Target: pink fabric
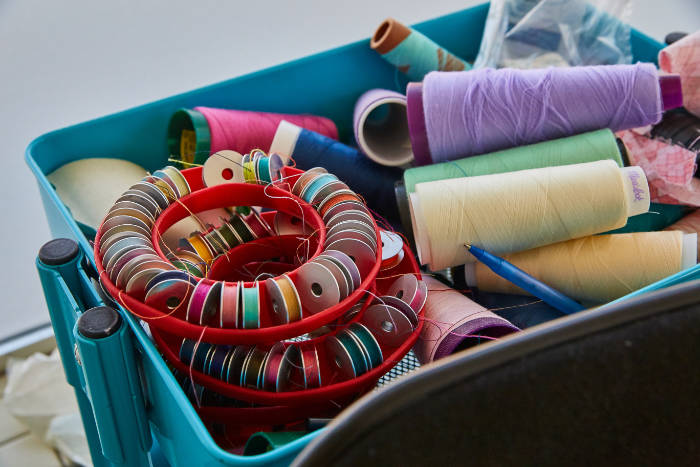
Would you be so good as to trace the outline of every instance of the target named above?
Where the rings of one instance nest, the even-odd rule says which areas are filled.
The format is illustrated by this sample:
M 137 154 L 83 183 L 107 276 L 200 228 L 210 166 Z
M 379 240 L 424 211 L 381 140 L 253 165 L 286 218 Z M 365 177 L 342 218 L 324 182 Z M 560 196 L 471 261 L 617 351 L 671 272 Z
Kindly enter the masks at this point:
M 293 115 L 201 107 L 193 109 L 199 111 L 207 120 L 210 130 L 210 154 L 223 150 L 234 150 L 242 154 L 247 153 L 254 149 L 266 150 L 270 147 L 280 121 L 285 120 L 298 126 L 320 133 L 333 139 L 337 139 L 338 133 L 334 122 L 327 118 L 313 115 Z
M 648 179 L 652 197 L 652 201 L 661 203 L 700 206 L 700 180 L 694 177 L 696 157 L 695 153 L 679 146 L 670 144 L 658 139 L 652 139 L 636 130 L 626 130 L 617 133 L 627 147 L 630 163 L 642 167 Z
M 700 30 L 691 34 L 663 49 L 659 53 L 658 59 L 660 67 L 663 71 L 680 74 L 681 79 L 684 107 L 690 112 L 700 117 Z

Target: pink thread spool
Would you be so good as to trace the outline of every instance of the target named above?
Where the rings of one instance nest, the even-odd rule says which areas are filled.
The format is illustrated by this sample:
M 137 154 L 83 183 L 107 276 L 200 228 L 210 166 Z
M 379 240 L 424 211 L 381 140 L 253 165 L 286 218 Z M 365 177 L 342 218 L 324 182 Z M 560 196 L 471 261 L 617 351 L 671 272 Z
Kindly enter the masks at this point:
M 425 364 L 471 346 L 480 339 L 484 341 L 496 339 L 511 333 L 519 331 L 514 325 L 435 279 L 429 276 L 422 276 L 428 287 L 428 296 L 425 305 L 424 318 L 425 322 L 419 338 L 414 348 L 414 352 L 421 363 Z
M 294 115 L 203 107 L 196 107 L 192 109 L 180 109 L 173 114 L 170 120 L 167 133 L 168 153 L 187 163 L 203 164 L 209 155 L 222 150 L 233 150 L 243 154 L 257 148 L 268 148 L 272 142 L 279 123 L 284 120 L 334 139 L 338 137 L 337 129 L 333 121 L 327 118 L 313 115 Z

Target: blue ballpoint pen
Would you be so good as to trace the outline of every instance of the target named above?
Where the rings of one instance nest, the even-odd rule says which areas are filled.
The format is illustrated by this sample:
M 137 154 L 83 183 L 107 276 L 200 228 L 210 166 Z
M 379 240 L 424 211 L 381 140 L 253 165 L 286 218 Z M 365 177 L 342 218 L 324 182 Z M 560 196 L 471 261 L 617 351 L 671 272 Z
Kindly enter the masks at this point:
M 584 310 L 585 308 L 577 302 L 558 291 L 543 283 L 507 261 L 486 251 L 472 245 L 464 244 L 468 251 L 478 260 L 498 275 L 562 312 L 568 314 Z

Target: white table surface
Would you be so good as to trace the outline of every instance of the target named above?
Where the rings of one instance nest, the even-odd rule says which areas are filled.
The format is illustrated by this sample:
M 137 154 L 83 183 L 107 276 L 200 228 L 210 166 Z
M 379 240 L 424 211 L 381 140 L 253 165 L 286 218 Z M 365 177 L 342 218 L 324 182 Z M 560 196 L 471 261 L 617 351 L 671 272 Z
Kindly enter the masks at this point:
M 74 1 L 0 0 L 0 140 L 3 144 L 2 182 L 0 186 L 0 203 L 3 221 L 0 236 L 3 265 L 0 271 L 0 340 L 49 320 L 34 261 L 40 245 L 51 239 L 34 179 L 24 162 L 23 153 L 30 140 L 43 133 L 313 53 L 370 36 L 380 21 L 389 15 L 409 24 L 481 3 L 473 0 L 429 2 L 358 0 L 351 3 L 318 0 L 288 1 L 128 1 Z M 700 29 L 700 0 L 635 0 L 629 23 L 660 41 L 668 31 Z

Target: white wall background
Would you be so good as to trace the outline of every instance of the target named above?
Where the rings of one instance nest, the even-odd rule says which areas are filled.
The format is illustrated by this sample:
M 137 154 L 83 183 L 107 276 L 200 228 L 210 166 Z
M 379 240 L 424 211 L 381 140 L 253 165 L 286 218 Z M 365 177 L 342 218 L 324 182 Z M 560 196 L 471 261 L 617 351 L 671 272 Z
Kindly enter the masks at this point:
M 0 188 L 1 225 L 0 236 L 0 339 L 49 320 L 34 264 L 35 253 L 50 237 L 34 179 L 23 160 L 24 149 L 33 138 L 48 131 L 101 116 L 369 36 L 381 20 L 390 15 L 410 24 L 454 11 L 482 2 L 471 0 L 449 0 L 422 2 L 363 0 L 344 2 L 316 0 L 286 1 L 214 1 L 208 0 L 134 1 L 74 1 L 0 0 L 0 142 L 2 149 Z M 700 30 L 700 0 L 635 0 L 630 23 L 659 40 L 672 30 Z

